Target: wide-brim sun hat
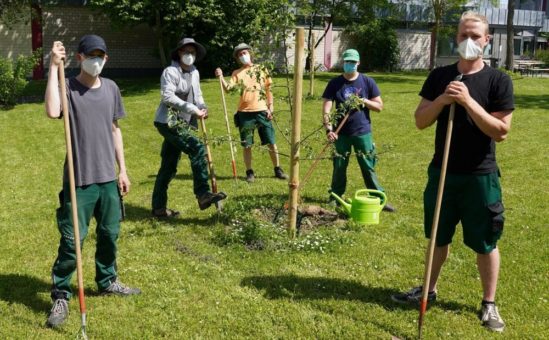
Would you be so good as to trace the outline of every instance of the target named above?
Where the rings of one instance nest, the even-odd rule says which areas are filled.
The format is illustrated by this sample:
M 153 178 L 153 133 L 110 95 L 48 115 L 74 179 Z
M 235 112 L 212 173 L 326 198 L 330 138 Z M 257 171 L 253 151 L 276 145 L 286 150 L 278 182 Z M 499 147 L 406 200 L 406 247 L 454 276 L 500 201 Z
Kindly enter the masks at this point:
M 183 38 L 183 39 L 179 41 L 176 47 L 172 52 L 171 54 L 172 60 L 179 60 L 179 57 L 178 50 L 187 45 L 192 45 L 195 47 L 196 51 L 196 61 L 200 61 L 201 60 L 205 57 L 206 53 L 206 51 L 205 47 L 201 44 L 197 42 L 192 38 Z
M 233 53 L 233 57 L 236 58 L 237 58 L 237 54 L 241 51 L 246 49 L 251 51 L 252 49 L 253 48 L 249 45 L 245 43 L 240 43 L 234 48 Z

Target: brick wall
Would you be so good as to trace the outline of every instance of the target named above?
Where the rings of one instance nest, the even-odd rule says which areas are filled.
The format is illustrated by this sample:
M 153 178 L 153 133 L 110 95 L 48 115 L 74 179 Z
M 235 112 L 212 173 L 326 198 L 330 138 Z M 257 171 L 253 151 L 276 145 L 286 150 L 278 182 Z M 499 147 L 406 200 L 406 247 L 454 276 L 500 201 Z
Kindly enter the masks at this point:
M 20 55 L 28 55 L 32 52 L 31 39 L 31 28 L 30 23 L 25 23 L 23 22 L 16 25 L 10 29 L 1 23 L 0 24 L 0 57 L 16 59 Z M 27 17 L 24 21 L 28 21 Z
M 86 34 L 97 34 L 105 39 L 107 45 L 109 60 L 104 68 L 124 68 L 139 69 L 162 68 L 157 51 L 157 45 L 154 33 L 148 26 L 142 25 L 128 29 L 114 29 L 105 15 L 95 13 L 84 7 L 55 7 L 44 7 L 43 12 L 43 30 L 44 64 L 47 69 L 49 62 L 49 52 L 54 41 L 58 40 L 63 42 L 68 53 L 68 67 L 77 67 L 74 57 L 80 38 Z

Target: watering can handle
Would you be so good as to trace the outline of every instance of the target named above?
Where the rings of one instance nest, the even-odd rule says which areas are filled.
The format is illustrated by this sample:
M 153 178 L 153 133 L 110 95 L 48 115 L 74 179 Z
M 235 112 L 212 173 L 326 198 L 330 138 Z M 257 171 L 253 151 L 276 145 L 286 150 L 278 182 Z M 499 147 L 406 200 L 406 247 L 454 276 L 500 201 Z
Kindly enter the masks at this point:
M 372 189 L 359 189 L 361 190 L 357 190 L 355 194 L 355 197 L 360 195 L 362 193 L 370 193 L 375 194 L 375 195 L 380 197 L 381 199 L 381 206 L 384 207 L 387 201 L 387 198 L 385 193 L 381 191 Z

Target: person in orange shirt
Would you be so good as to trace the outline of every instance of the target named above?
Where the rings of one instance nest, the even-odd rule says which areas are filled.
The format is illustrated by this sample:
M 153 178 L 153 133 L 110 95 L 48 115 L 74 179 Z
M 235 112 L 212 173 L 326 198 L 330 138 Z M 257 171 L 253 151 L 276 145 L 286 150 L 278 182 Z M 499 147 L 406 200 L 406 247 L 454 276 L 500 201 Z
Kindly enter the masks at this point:
M 244 148 L 243 153 L 246 169 L 246 179 L 249 183 L 254 182 L 255 176 L 252 166 L 252 148 L 254 141 L 254 131 L 257 126 L 258 132 L 262 145 L 268 145 L 270 157 L 274 168 L 274 173 L 275 177 L 284 180 L 289 178 L 283 171 L 280 166 L 277 146 L 275 140 L 275 132 L 272 123 L 274 109 L 271 88 L 272 80 L 269 74 L 259 65 L 254 64 L 252 60 L 252 49 L 248 44 L 242 43 L 234 47 L 233 56 L 242 66 L 233 72 L 230 81 L 226 82 L 223 78 L 223 72 L 219 67 L 215 71 L 216 77 L 221 77 L 222 84 L 225 92 L 235 87 L 241 87 L 241 95 L 237 112 L 235 116 L 235 123 L 239 129 L 241 144 Z

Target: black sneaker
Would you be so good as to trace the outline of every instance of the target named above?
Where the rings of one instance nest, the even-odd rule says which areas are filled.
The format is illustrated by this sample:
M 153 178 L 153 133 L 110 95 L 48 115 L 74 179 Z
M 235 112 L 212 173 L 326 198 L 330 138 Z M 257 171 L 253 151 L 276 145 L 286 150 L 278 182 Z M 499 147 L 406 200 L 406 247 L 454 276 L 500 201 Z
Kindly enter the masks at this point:
M 246 171 L 246 181 L 249 183 L 253 183 L 255 180 L 254 171 L 251 169 L 247 170 Z
M 419 304 L 422 298 L 422 285 L 414 288 L 407 292 L 391 295 L 391 299 L 395 302 L 405 304 Z M 437 293 L 434 291 L 428 293 L 427 300 L 428 302 L 432 302 L 436 301 Z
M 504 322 L 500 316 L 498 310 L 497 306 L 493 303 L 483 303 L 481 307 L 481 311 L 480 316 L 483 326 L 490 330 L 498 332 L 502 332 L 505 326 Z
M 396 207 L 395 209 L 394 206 L 388 203 L 386 204 L 385 205 L 382 210 L 388 212 L 394 212 L 396 211 Z
M 284 173 L 282 169 L 278 166 L 274 168 L 274 173 L 276 178 L 280 179 L 285 180 L 289 178 L 287 174 Z
M 216 203 L 226 198 L 227 196 L 224 192 L 220 192 L 216 193 L 207 192 L 198 198 L 198 202 L 200 210 L 204 210 L 211 206 L 211 205 Z
M 131 288 L 125 285 L 116 279 L 115 281 L 110 284 L 110 286 L 100 292 L 101 295 L 114 295 L 123 296 L 136 295 L 141 294 L 141 290 L 137 288 Z
M 55 300 L 54 301 L 53 305 L 47 320 L 47 326 L 52 328 L 56 328 L 62 325 L 67 319 L 69 314 L 68 301 L 65 299 L 60 298 Z

